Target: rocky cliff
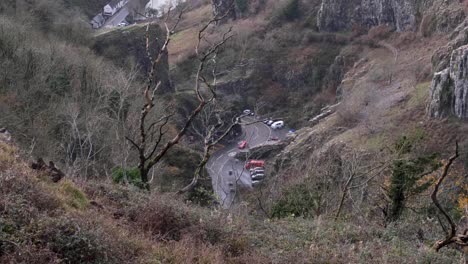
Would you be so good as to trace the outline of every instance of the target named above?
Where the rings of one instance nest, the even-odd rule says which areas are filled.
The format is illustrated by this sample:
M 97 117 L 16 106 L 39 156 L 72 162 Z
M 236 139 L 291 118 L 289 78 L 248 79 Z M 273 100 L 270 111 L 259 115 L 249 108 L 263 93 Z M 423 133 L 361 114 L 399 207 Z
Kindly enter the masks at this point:
M 468 118 L 468 44 L 453 51 L 451 56 L 450 63 L 448 68 L 434 74 L 430 90 L 431 100 L 428 107 L 429 115 L 437 118 L 452 115 L 464 119 Z
M 360 27 L 369 28 L 380 25 L 386 25 L 397 31 L 416 31 L 422 23 L 427 27 L 429 31 L 446 31 L 454 27 L 463 20 L 464 16 L 463 9 L 459 8 L 459 1 L 455 0 L 440 1 L 426 0 L 421 1 L 407 0 L 323 0 L 319 11 L 317 24 L 320 31 L 330 31 L 334 32 L 351 30 L 354 27 Z

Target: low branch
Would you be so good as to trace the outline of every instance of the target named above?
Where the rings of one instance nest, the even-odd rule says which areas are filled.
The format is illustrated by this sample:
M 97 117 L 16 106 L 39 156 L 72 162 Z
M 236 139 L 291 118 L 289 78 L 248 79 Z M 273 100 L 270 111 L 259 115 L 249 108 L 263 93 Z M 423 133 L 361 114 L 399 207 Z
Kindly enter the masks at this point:
M 437 181 L 435 185 L 434 189 L 431 195 L 431 198 L 434 204 L 439 210 L 446 219 L 450 225 L 450 229 L 445 239 L 437 241 L 433 247 L 437 251 L 446 246 L 455 242 L 456 242 L 456 236 L 457 226 L 449 215 L 444 209 L 439 202 L 437 196 L 440 187 L 447 176 L 450 169 L 453 163 L 459 156 L 459 151 L 458 142 L 456 142 L 456 146 L 455 153 L 451 158 L 450 156 L 448 163 L 444 167 L 442 175 Z

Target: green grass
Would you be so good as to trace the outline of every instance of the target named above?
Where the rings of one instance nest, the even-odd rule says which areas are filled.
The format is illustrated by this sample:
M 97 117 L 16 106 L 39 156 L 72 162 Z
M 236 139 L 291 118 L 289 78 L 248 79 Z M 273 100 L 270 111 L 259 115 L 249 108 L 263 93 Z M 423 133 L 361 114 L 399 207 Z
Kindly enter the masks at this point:
M 421 105 L 425 103 L 429 95 L 429 90 L 431 82 L 423 82 L 425 83 L 420 83 L 416 85 L 415 89 L 412 93 L 412 95 L 409 101 L 408 102 L 408 106 L 412 107 L 416 107 Z
M 78 209 L 84 209 L 88 206 L 89 202 L 89 201 L 85 194 L 75 186 L 72 182 L 68 181 L 63 181 L 60 185 L 59 190 L 63 200 L 64 200 L 65 204 L 73 208 Z

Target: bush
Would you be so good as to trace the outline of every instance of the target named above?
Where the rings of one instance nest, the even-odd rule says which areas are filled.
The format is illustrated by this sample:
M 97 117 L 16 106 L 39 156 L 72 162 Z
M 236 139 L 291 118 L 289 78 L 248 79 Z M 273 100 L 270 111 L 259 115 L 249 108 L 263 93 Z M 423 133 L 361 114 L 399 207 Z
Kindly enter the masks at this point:
M 184 210 L 180 208 L 176 208 L 173 204 L 160 201 L 155 201 L 153 200 L 143 204 L 143 203 L 131 208 L 127 213 L 127 217 L 137 225 L 139 229 L 146 231 L 150 234 L 157 240 L 181 240 L 184 229 L 188 228 L 191 224 L 190 220 Z
M 130 168 L 114 167 L 111 172 L 113 181 L 115 183 L 121 184 L 125 184 L 129 183 L 138 187 L 142 186 L 142 183 L 139 169 L 136 167 Z
M 95 231 L 91 231 L 77 225 L 77 223 L 67 218 L 61 218 L 63 219 L 51 220 L 48 222 L 41 222 L 39 226 L 39 233 L 36 238 L 39 243 L 44 243 L 55 253 L 68 263 L 113 263 L 112 256 L 106 256 L 103 244 L 98 241 L 98 235 Z M 109 257 L 112 261 L 104 261 Z
M 300 4 L 299 0 L 289 0 L 285 5 L 274 11 L 274 12 L 270 21 L 270 24 L 274 26 L 278 26 L 279 25 L 283 22 L 290 22 L 300 18 L 301 14 L 300 9 Z
M 272 217 L 280 218 L 289 217 L 312 217 L 319 207 L 321 203 L 321 197 L 319 193 L 311 188 L 303 184 L 294 186 L 288 190 L 286 192 L 280 200 L 273 206 L 272 211 Z
M 434 154 L 430 155 L 423 155 L 417 158 L 398 159 L 394 161 L 392 167 L 392 174 L 388 194 L 391 202 L 388 214 L 388 221 L 397 221 L 400 217 L 405 207 L 407 197 L 421 193 L 428 189 L 432 183 L 431 181 L 422 181 L 427 172 L 435 171 L 442 166 L 437 159 L 437 155 Z M 410 139 L 406 137 L 403 137 L 395 143 L 395 149 L 402 154 L 410 153 L 413 149 L 414 142 Z

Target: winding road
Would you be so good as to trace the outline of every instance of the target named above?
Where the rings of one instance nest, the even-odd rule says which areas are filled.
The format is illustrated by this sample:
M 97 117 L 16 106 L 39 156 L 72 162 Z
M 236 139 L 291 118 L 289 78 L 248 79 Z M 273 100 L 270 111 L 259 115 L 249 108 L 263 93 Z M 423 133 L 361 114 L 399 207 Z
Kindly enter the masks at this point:
M 118 26 L 121 22 L 125 20 L 125 19 L 129 14 L 129 5 L 128 3 L 125 5 L 111 17 L 107 19 L 103 26 L 105 28 Z
M 213 154 L 207 164 L 207 169 L 212 181 L 213 189 L 221 205 L 228 209 L 238 197 L 238 188 L 252 188 L 252 183 L 249 171 L 244 168 L 245 162 L 234 158 L 237 153 L 242 151 L 238 149 L 238 142 L 234 142 L 224 146 Z M 252 117 L 242 117 L 242 123 L 247 124 L 243 126 L 243 134 L 237 141 L 247 140 L 248 144 L 247 148 L 269 143 L 270 137 L 275 136 L 281 140 L 285 138 L 287 130 L 286 128 L 277 130 L 273 130 L 262 122 Z

